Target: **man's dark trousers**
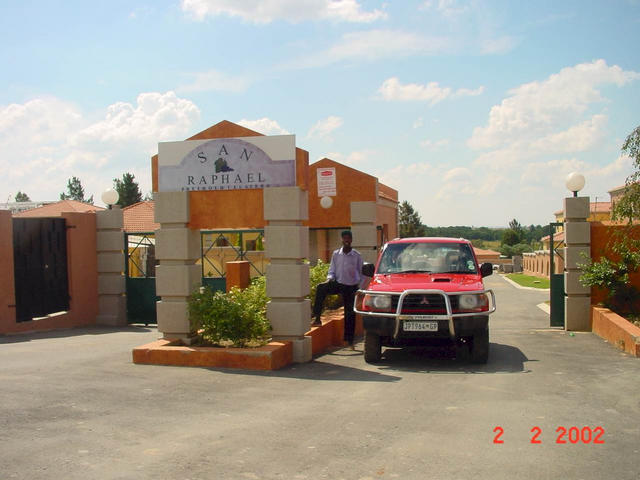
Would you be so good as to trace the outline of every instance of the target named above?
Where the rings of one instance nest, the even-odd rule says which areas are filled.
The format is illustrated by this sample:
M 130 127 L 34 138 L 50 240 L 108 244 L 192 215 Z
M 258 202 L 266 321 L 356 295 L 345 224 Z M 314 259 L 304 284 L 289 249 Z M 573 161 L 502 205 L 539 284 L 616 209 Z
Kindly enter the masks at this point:
M 355 313 L 353 309 L 355 294 L 358 289 L 358 285 L 348 285 L 342 284 L 334 280 L 331 280 L 317 285 L 315 300 L 313 308 L 313 314 L 315 318 L 321 314 L 324 301 L 327 295 L 341 294 L 344 305 L 344 339 L 347 343 L 352 344 L 354 340 L 355 320 Z

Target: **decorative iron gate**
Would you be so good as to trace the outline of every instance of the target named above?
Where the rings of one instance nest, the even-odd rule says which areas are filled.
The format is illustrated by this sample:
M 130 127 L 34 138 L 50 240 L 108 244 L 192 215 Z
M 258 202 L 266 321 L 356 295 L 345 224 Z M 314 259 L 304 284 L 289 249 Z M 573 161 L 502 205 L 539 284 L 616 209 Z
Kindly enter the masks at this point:
M 125 233 L 125 244 L 126 260 L 125 264 L 127 316 L 128 323 L 143 323 L 147 325 L 151 323 L 157 323 L 156 302 L 160 299 L 156 296 L 155 269 L 155 236 L 153 232 L 144 232 L 142 233 Z
M 559 252 L 559 248 L 563 242 L 559 242 L 557 246 L 554 240 L 555 227 L 564 225 L 557 221 L 549 224 L 550 234 L 549 238 L 550 242 L 550 319 L 550 326 L 557 326 L 564 327 L 565 323 L 565 312 L 564 308 L 565 300 L 564 277 L 564 273 L 555 274 L 555 263 L 554 261 L 556 253 L 559 257 L 564 259 Z
M 256 229 L 250 230 L 201 230 L 201 246 L 202 284 L 216 290 L 226 291 L 226 262 L 233 261 L 248 261 L 250 266 L 250 276 L 252 277 L 264 275 L 268 261 L 264 254 L 264 231 Z
M 69 297 L 67 263 L 66 221 L 62 218 L 13 218 L 14 265 L 16 308 L 16 321 L 22 322 L 69 309 Z

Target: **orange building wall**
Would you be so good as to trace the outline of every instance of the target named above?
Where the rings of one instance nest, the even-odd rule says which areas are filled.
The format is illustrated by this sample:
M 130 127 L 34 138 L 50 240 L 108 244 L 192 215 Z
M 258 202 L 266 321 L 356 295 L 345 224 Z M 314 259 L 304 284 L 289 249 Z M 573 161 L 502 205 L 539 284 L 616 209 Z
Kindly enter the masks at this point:
M 607 253 L 607 257 L 615 261 L 619 258 L 612 254 L 607 246 L 608 243 L 616 231 L 624 230 L 627 227 L 618 225 L 605 225 L 599 222 L 594 222 L 590 224 L 591 226 L 591 253 L 592 261 L 596 262 L 601 259 L 604 254 Z M 591 303 L 594 305 L 603 302 L 606 298 L 606 291 L 596 287 L 591 288 Z M 631 273 L 630 278 L 630 283 L 640 290 L 640 273 Z M 635 239 L 640 239 L 640 225 L 632 227 L 631 237 Z
M 12 217 L 10 211 L 6 210 L 0 210 L 0 333 L 5 332 L 11 326 L 15 324 L 16 308 L 11 306 L 15 304 L 14 260 L 13 257 L 13 238 Z
M 94 213 L 67 212 L 60 215 L 67 220 L 67 257 L 70 303 L 70 308 L 67 313 L 38 320 L 15 323 L 15 308 L 10 316 L 4 316 L 0 306 L 0 334 L 68 328 L 95 324 L 98 311 L 96 233 L 96 219 Z M 6 282 L 8 277 L 11 276 L 11 290 L 14 291 L 13 268 L 13 240 L 8 246 L 5 241 L 7 229 L 12 232 L 12 228 L 5 229 L 6 223 L 5 215 L 1 215 L 0 220 L 1 233 L 0 237 L 0 259 L 6 257 L 7 251 L 11 252 L 11 268 L 6 275 L 0 274 L 0 282 Z
M 377 179 L 372 176 L 325 158 L 309 166 L 309 221 L 305 223 L 311 228 L 332 228 L 347 227 L 351 225 L 351 201 L 377 201 Z M 320 199 L 317 193 L 317 168 L 331 168 L 336 168 L 336 196 L 332 197 L 334 203 L 331 208 L 325 209 L 320 205 Z
M 265 224 L 264 215 L 263 193 L 262 189 L 246 189 L 242 190 L 203 192 L 189 192 L 190 202 L 190 220 L 189 227 L 195 229 L 226 228 L 263 228 Z M 187 139 L 192 140 L 255 136 L 263 136 L 261 134 L 228 121 L 223 121 Z M 296 147 L 296 183 L 303 191 L 308 189 L 308 152 Z M 152 187 L 154 192 L 158 192 L 158 156 L 154 155 L 151 160 L 152 166 Z

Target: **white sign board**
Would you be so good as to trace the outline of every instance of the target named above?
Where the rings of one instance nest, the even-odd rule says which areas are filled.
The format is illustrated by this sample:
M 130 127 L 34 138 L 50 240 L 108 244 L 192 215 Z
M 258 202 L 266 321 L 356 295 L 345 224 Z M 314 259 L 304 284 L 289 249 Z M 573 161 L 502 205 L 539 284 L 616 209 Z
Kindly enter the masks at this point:
M 335 168 L 317 168 L 317 179 L 318 197 L 331 196 L 336 196 L 336 173 Z
M 275 136 L 242 137 L 219 139 L 158 143 L 158 188 L 159 192 L 176 191 L 206 191 L 248 189 L 287 186 L 296 186 L 295 162 L 296 156 L 294 135 Z

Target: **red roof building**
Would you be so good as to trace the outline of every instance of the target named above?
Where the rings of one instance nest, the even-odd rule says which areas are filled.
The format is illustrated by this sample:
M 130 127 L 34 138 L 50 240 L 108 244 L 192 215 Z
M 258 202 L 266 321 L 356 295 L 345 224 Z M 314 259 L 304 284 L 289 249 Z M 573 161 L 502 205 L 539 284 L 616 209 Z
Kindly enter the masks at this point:
M 154 201 L 142 201 L 124 208 L 123 211 L 123 216 L 124 230 L 127 232 L 139 233 L 154 232 L 160 228 L 160 224 L 154 222 Z
M 92 212 L 105 210 L 103 209 L 105 208 L 73 200 L 63 200 L 52 203 L 36 208 L 20 212 L 12 216 L 22 218 L 27 217 L 58 217 L 65 212 Z

